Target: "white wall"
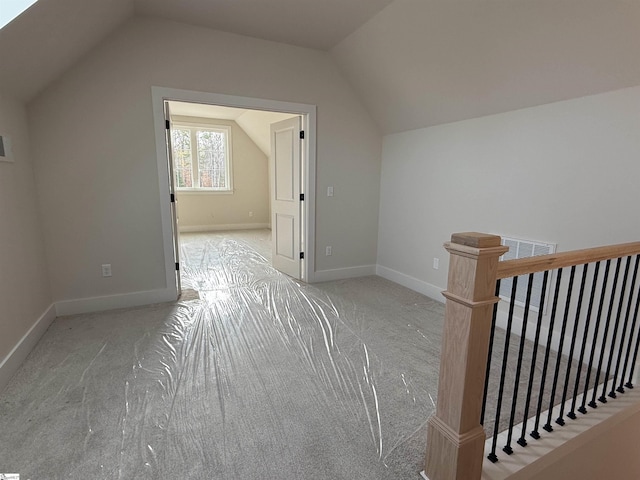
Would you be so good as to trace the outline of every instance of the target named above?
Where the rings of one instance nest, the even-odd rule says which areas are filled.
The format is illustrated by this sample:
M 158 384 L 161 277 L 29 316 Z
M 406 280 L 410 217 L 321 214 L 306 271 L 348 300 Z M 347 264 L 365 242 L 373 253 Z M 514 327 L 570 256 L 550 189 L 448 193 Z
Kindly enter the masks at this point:
M 461 122 L 385 136 L 383 140 L 383 153 L 378 261 L 382 273 L 435 296 L 445 287 L 449 261 L 442 245 L 454 232 L 477 231 L 557 243 L 559 251 L 638 240 L 640 231 L 637 215 L 640 193 L 637 184 L 640 173 L 640 86 L 627 89 Z M 431 263 L 434 257 L 440 258 L 440 270 L 434 270 Z
M 0 134 L 9 136 L 12 140 L 15 163 L 0 162 L 0 376 L 0 390 L 14 369 L 5 370 L 4 361 L 8 361 L 7 356 L 23 337 L 52 304 L 48 281 L 43 242 L 36 202 L 36 192 L 29 149 L 29 141 L 26 110 L 22 104 L 0 93 Z
M 177 192 L 179 223 L 181 229 L 189 230 L 209 228 L 243 226 L 252 224 L 265 226 L 270 223 L 268 158 L 236 122 L 228 120 L 176 116 L 172 118 L 177 125 L 182 121 L 215 125 L 225 125 L 231 127 L 231 150 L 233 182 L 233 194 L 221 193 L 201 193 Z M 248 216 L 250 211 L 254 216 Z
M 381 141 L 378 131 L 327 53 L 325 53 L 161 20 L 137 18 L 125 25 L 29 104 L 37 182 L 54 299 L 74 299 L 162 289 L 166 286 L 150 87 L 159 86 L 317 105 L 317 187 L 321 193 L 330 185 L 335 186 L 335 197 L 318 196 L 316 211 L 317 270 L 376 264 Z M 112 263 L 114 277 L 101 279 L 100 264 Z M 333 245 L 333 257 L 324 257 L 324 245 Z

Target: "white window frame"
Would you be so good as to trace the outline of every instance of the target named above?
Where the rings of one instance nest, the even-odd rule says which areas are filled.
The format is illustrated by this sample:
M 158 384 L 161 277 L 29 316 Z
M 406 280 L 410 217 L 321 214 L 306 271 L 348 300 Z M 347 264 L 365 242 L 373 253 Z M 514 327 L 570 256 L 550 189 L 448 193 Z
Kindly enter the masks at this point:
M 196 186 L 190 187 L 179 187 L 176 180 L 176 191 L 185 194 L 233 194 L 233 175 L 232 130 L 231 126 L 218 124 L 211 124 L 195 122 L 177 121 L 172 124 L 172 130 L 189 130 L 191 139 L 191 151 L 192 177 Z M 227 187 L 223 188 L 207 187 L 199 187 L 200 178 L 199 173 L 198 148 L 196 134 L 197 131 L 205 131 L 224 132 L 226 141 L 225 150 L 227 154 L 225 159 L 226 183 Z

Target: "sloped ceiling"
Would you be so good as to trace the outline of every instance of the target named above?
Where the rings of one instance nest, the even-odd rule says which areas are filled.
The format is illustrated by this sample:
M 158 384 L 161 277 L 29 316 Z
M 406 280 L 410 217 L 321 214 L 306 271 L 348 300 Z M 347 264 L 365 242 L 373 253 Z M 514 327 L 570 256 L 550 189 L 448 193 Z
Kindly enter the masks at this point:
M 390 0 L 155 0 L 40 0 L 0 31 L 0 91 L 11 94 L 24 101 L 28 101 L 53 80 L 60 75 L 119 26 L 135 14 L 159 17 L 239 34 L 306 47 L 328 50 L 387 5 L 393 0 Z M 157 49 L 161 55 L 161 44 Z
M 394 0 L 267 0 L 193 0 L 183 1 L 169 0 L 135 0 L 136 11 L 141 14 L 155 16 L 234 33 L 295 45 L 323 50 L 328 50 Z
M 275 112 L 252 110 L 248 110 L 236 120 L 237 124 L 241 127 L 267 157 L 271 157 L 271 124 L 296 116 L 288 113 Z
M 247 111 L 246 109 L 214 105 L 175 101 L 169 101 L 170 112 L 172 116 L 183 116 L 215 119 L 232 120 L 236 120 Z
M 28 100 L 75 63 L 80 58 L 134 13 L 132 0 L 40 0 L 25 12 L 0 30 L 0 91 L 11 94 L 20 100 Z
M 384 133 L 398 132 L 573 98 L 640 84 L 640 2 L 633 0 L 397 0 L 331 50 L 342 69 Z
M 265 39 L 321 49 L 329 49 L 383 133 L 398 132 L 532 106 L 640 84 L 640 0 L 241 0 L 41 0 L 0 31 L 0 91 L 27 102 L 133 15 L 151 15 Z
M 216 119 L 231 120 L 235 121 L 240 128 L 245 132 L 267 157 L 271 156 L 270 146 L 271 139 L 270 136 L 270 124 L 296 116 L 296 115 L 278 112 L 253 110 L 213 105 L 207 105 L 183 102 L 169 101 L 171 116 L 181 116 Z

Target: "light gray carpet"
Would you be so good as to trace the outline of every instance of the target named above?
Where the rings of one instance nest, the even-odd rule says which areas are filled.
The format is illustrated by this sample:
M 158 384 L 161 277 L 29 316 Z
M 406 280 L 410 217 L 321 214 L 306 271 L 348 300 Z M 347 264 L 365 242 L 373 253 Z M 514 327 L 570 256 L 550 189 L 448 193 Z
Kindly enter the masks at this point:
M 248 239 L 208 235 L 187 238 L 182 247 L 183 287 L 199 293 L 177 304 L 58 318 L 0 396 L 0 430 L 6 440 L 0 444 L 0 471 L 20 472 L 24 478 L 127 479 L 183 478 L 188 479 L 419 479 L 425 447 L 426 420 L 433 411 L 436 394 L 443 305 L 376 276 L 308 286 L 272 270 L 259 236 Z

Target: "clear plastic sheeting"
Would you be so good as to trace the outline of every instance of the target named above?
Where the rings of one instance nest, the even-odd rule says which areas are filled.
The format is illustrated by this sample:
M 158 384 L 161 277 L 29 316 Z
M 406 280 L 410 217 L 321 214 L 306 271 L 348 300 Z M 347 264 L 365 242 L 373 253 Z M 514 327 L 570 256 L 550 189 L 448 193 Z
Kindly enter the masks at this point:
M 178 304 L 58 319 L 1 398 L 0 430 L 21 436 L 17 442 L 0 446 L 0 467 L 38 478 L 197 479 L 418 479 L 425 449 L 426 421 L 435 408 L 442 315 L 442 305 L 375 276 L 308 286 L 274 270 L 268 261 L 268 233 L 253 233 L 230 237 L 220 234 L 184 235 L 181 254 L 184 297 Z M 40 440 L 59 436 L 55 444 L 47 445 Z M 33 457 L 54 460 L 48 467 Z M 75 399 L 70 408 L 66 402 L 72 392 Z M 74 342 L 65 337 L 85 333 Z

